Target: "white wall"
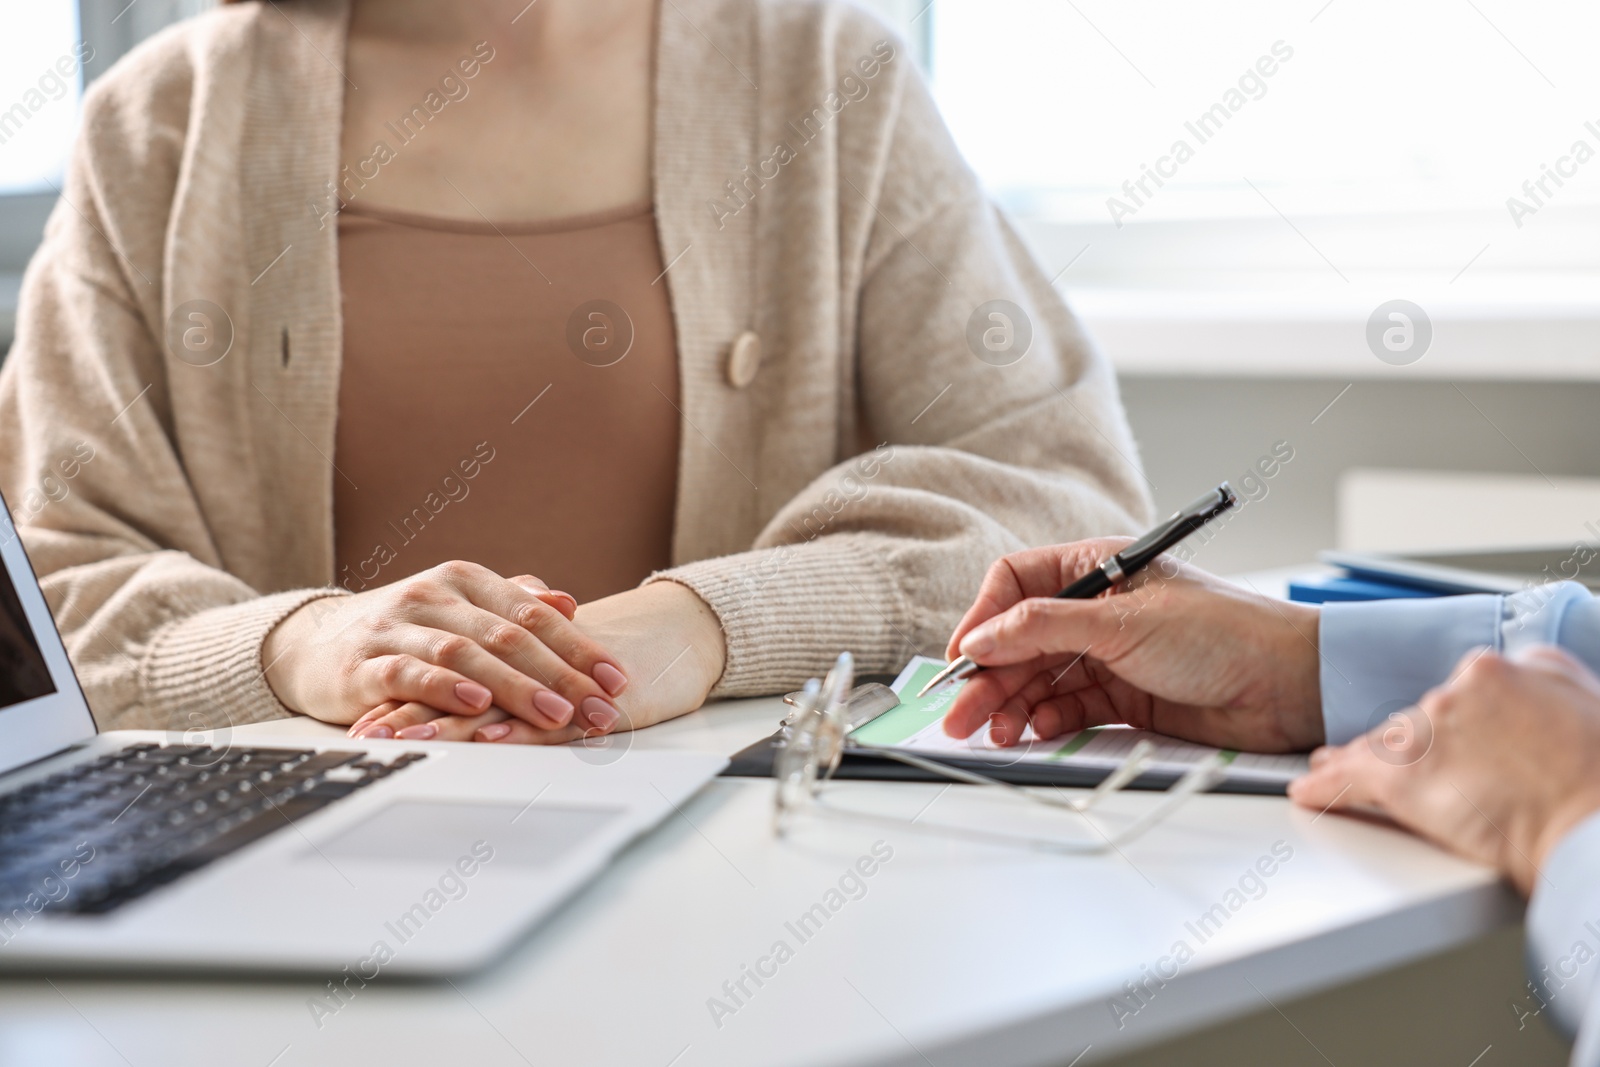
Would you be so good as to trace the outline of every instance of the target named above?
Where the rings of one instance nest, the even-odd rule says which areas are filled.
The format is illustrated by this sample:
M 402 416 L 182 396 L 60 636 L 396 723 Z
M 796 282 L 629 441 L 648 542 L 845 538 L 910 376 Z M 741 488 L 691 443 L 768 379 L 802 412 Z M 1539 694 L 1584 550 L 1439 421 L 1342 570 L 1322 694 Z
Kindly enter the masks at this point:
M 1237 480 L 1279 440 L 1290 442 L 1296 454 L 1266 485 L 1267 496 L 1249 505 L 1197 558 L 1202 565 L 1227 573 L 1306 562 L 1338 540 L 1337 499 L 1340 476 L 1354 468 L 1436 471 L 1477 471 L 1551 478 L 1600 476 L 1600 383 L 1372 382 L 1123 376 L 1122 393 L 1158 506 L 1172 510 L 1224 478 Z M 1589 537 L 1576 521 L 1552 530 L 1552 544 Z M 1348 384 L 1352 388 L 1330 408 L 1324 409 Z M 1481 506 L 1504 507 L 1505 502 L 1490 498 Z

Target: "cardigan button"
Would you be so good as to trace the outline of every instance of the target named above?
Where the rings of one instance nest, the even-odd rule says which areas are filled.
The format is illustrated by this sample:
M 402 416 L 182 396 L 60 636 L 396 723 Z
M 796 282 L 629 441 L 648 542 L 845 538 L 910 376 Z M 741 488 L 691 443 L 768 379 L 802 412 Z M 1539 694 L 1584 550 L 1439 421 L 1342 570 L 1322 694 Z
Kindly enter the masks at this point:
M 744 389 L 755 379 L 762 357 L 761 341 L 757 333 L 747 330 L 739 335 L 731 347 L 726 366 L 726 374 L 729 384 L 738 389 Z

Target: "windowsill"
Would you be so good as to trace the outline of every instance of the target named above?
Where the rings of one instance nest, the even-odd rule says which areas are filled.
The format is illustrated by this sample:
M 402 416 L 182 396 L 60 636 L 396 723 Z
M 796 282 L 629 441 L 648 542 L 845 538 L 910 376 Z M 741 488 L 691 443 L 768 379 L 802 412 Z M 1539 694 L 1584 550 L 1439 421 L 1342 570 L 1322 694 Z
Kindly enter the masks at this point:
M 1336 217 L 1227 217 L 1130 223 L 1119 230 L 1107 223 L 1019 217 L 1018 229 L 1119 373 L 1134 375 L 1551 380 L 1600 380 L 1600 208 L 1580 207 L 1569 210 L 1548 209 L 1520 230 L 1495 210 L 1354 214 Z M 1433 340 L 1419 361 L 1403 367 L 1381 362 L 1366 345 L 1366 323 L 1377 307 L 1398 298 L 1421 306 L 1433 326 Z
M 1336 289 L 1312 296 L 1303 291 L 1214 291 L 1075 287 L 1066 292 L 1069 304 L 1120 374 L 1158 376 L 1384 379 L 1388 378 L 1600 381 L 1600 285 L 1587 277 L 1563 294 L 1551 286 L 1508 283 L 1498 290 L 1482 282 L 1460 293 L 1414 286 L 1378 290 Z M 1413 301 L 1427 312 L 1434 332 L 1426 353 L 1414 364 L 1396 367 L 1378 359 L 1366 344 L 1366 323 L 1375 308 L 1396 295 Z

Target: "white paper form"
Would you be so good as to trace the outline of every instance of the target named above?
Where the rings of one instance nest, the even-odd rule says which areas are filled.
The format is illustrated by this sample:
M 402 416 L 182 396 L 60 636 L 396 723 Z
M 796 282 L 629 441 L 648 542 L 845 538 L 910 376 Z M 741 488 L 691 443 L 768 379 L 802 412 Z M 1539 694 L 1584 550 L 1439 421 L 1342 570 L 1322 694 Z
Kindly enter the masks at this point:
M 1002 765 L 1025 763 L 1052 763 L 1110 770 L 1121 764 L 1138 741 L 1147 739 L 1156 747 L 1151 769 L 1180 773 L 1215 753 L 1218 749 L 1120 725 L 1093 727 L 1040 742 L 1029 728 L 1016 746 L 998 747 L 988 739 L 988 729 L 980 729 L 969 739 L 949 738 L 943 731 L 942 720 L 963 682 L 949 683 L 919 699 L 914 694 L 945 665 L 942 661 L 920 656 L 912 659 L 891 686 L 902 699 L 902 704 L 856 729 L 851 736 L 856 744 L 899 748 L 934 757 L 980 759 Z M 1305 754 L 1254 754 L 1223 750 L 1228 761 L 1227 772 L 1229 779 L 1285 784 L 1309 769 Z

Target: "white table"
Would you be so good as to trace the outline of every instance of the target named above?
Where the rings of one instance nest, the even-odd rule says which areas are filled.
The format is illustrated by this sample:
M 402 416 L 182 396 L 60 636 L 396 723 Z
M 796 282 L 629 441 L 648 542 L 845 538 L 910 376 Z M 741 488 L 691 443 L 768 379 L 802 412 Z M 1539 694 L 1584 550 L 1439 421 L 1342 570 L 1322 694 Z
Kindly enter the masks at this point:
M 720 778 L 494 967 L 466 982 L 371 985 L 319 1028 L 306 1002 L 319 986 L 312 981 L 0 980 L 0 1064 L 162 1065 L 573 1064 L 651 1067 L 781 1064 L 965 1065 L 1081 1064 L 1460 945 L 1518 920 L 1521 905 L 1488 873 L 1379 824 L 1299 810 L 1278 798 L 1205 795 L 1117 855 L 1073 858 L 837 819 L 814 821 L 786 841 L 772 837 L 770 783 Z M 967 787 L 853 782 L 837 785 L 839 802 L 934 821 L 974 824 L 1020 816 L 1017 806 Z M 780 705 L 765 699 L 714 706 L 631 737 L 634 747 L 733 751 L 771 731 Z M 813 905 L 881 838 L 894 854 L 804 943 L 787 926 Z M 1190 927 L 1279 842 L 1294 852 L 1251 898 L 1201 940 Z M 1110 1000 L 1141 979 L 1182 939 L 1195 956 L 1119 1029 Z M 718 1027 L 706 1002 L 737 980 L 783 939 L 794 953 Z M 246 728 L 251 740 L 341 736 L 304 721 Z M 1153 802 L 1151 795 L 1125 795 L 1111 805 L 1105 824 Z

